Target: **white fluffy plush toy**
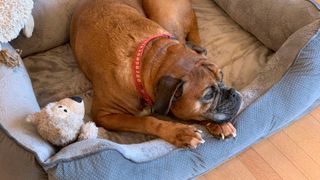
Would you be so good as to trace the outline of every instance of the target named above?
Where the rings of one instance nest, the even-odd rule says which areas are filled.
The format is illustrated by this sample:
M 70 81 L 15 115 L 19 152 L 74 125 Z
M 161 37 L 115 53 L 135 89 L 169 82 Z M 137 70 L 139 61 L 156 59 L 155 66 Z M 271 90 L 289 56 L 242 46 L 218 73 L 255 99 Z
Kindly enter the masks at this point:
M 94 123 L 90 122 L 84 123 L 83 119 L 85 113 L 83 100 L 80 97 L 76 96 L 74 97 L 66 98 L 61 100 L 57 102 L 50 103 L 47 105 L 39 112 L 32 114 L 27 117 L 27 121 L 32 123 L 36 125 L 38 132 L 44 139 L 57 146 L 64 146 L 69 144 L 77 140 L 81 140 L 88 139 L 97 138 L 98 134 L 98 129 Z
M 10 55 L 6 49 L 1 49 L 1 43 L 6 43 L 17 37 L 22 29 L 25 36 L 31 38 L 34 27 L 34 20 L 32 14 L 33 4 L 33 0 L 0 0 L 0 63 L 1 61 L 5 64 L 11 67 L 17 66 L 17 57 Z

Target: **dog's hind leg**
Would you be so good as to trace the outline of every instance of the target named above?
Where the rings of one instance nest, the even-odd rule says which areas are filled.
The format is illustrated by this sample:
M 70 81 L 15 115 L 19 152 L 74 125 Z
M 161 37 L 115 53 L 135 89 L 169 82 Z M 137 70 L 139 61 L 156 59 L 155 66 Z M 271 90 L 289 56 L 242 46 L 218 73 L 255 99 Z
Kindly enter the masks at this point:
M 207 55 L 207 49 L 202 47 L 201 45 L 201 41 L 199 33 L 198 24 L 196 16 L 193 10 L 192 21 L 192 23 L 190 27 L 189 31 L 186 38 L 186 45 L 198 53 L 201 54 Z

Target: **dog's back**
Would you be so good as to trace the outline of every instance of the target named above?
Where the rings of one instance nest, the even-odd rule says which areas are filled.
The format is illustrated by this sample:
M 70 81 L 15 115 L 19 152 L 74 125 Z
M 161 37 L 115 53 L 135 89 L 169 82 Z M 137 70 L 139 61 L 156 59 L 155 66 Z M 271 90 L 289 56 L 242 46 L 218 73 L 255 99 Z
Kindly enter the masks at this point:
M 113 70 L 117 70 L 111 65 L 116 63 L 118 66 L 122 66 L 120 71 L 125 71 L 127 67 L 130 63 L 126 62 L 132 60 L 130 57 L 132 56 L 139 42 L 146 38 L 155 34 L 166 33 L 166 31 L 157 24 L 148 19 L 144 18 L 142 14 L 136 9 L 120 1 L 108 0 L 86 0 L 81 2 L 78 8 L 76 9 L 72 23 L 71 38 L 71 44 L 81 68 L 91 81 L 96 76 L 100 79 L 101 72 L 105 73 L 111 66 Z M 125 61 L 122 63 L 118 61 Z

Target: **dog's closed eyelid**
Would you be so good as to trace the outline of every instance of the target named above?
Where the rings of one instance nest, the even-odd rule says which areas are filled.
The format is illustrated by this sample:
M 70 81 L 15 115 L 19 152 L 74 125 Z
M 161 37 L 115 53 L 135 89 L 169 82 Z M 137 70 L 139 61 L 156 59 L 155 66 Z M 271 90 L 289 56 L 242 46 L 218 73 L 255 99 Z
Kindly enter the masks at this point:
M 214 97 L 216 92 L 215 92 L 213 87 L 210 87 L 206 89 L 202 97 L 201 96 L 201 100 L 204 102 L 208 102 L 211 101 Z

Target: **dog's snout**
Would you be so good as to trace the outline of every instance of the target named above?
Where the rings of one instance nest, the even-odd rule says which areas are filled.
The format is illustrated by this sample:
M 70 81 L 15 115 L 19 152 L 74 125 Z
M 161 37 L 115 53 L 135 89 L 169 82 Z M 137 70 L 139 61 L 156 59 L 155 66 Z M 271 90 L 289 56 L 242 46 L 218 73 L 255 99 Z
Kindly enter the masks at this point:
M 229 96 L 230 96 L 234 98 L 236 97 L 237 93 L 235 89 L 234 88 L 230 88 L 229 91 Z
M 82 98 L 78 96 L 73 96 L 69 98 L 79 103 L 83 102 L 82 101 Z
M 232 88 L 224 88 L 220 90 L 222 95 L 218 104 L 214 109 L 211 109 L 207 115 L 208 118 L 216 123 L 224 123 L 232 121 L 233 119 L 237 114 L 239 110 L 242 103 L 242 99 L 241 95 L 236 89 Z

